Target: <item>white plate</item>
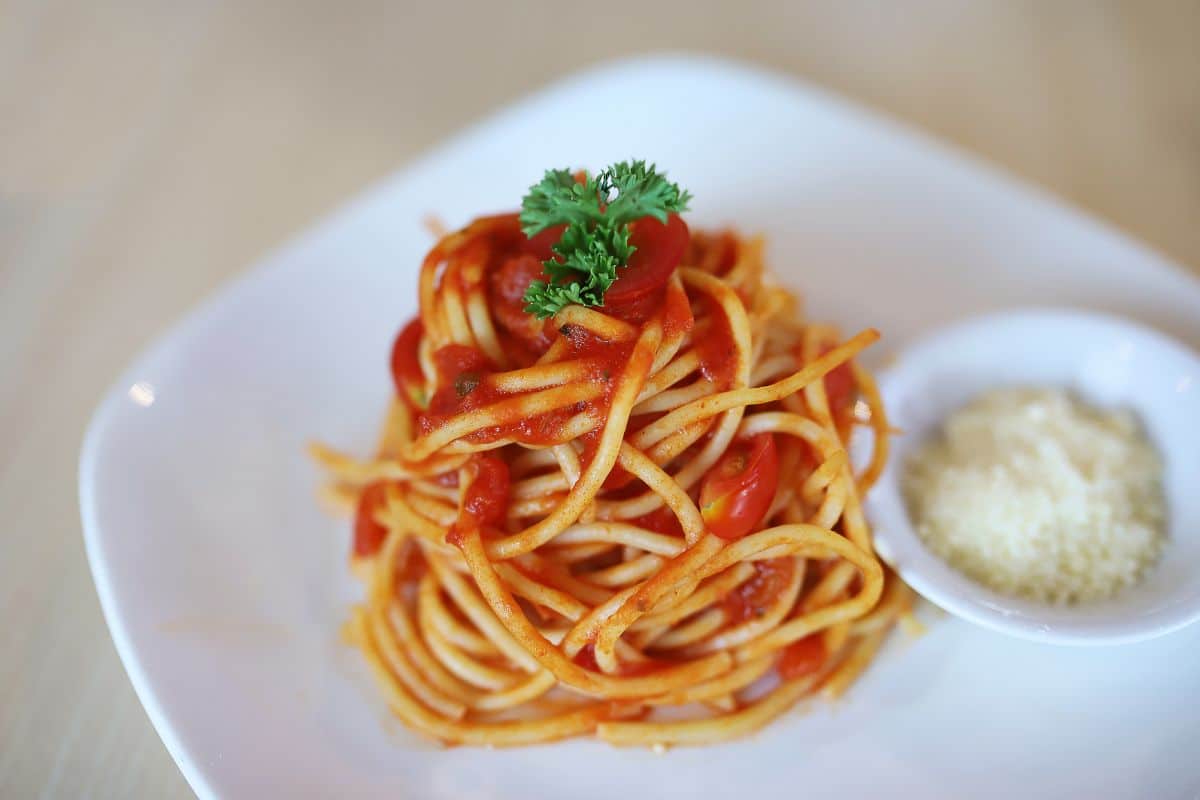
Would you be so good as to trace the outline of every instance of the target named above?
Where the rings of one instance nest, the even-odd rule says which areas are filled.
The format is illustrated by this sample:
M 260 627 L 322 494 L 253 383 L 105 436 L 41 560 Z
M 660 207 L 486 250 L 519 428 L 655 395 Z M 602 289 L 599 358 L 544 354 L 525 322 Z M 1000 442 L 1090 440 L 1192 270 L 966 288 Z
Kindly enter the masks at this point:
M 769 235 L 769 259 L 783 278 L 806 294 L 811 313 L 851 328 L 873 323 L 886 333 L 879 355 L 937 324 L 989 309 L 1043 302 L 1113 311 L 1144 320 L 1195 347 L 1200 343 L 1200 285 L 1153 253 L 1040 195 L 918 136 L 789 79 L 706 58 L 664 57 L 615 63 L 569 79 L 472 129 L 372 191 L 205 303 L 141 357 L 105 397 L 89 429 L 81 461 L 80 495 L 88 551 L 106 618 L 138 694 L 176 761 L 200 796 L 499 798 L 730 797 L 860 796 L 867 793 L 924 796 L 1183 796 L 1200 788 L 1194 749 L 1200 722 L 1189 706 L 1200 693 L 1200 633 L 1191 629 L 1148 643 L 1107 650 L 1070 650 L 1020 642 L 941 618 L 920 641 L 891 648 L 840 706 L 789 715 L 751 740 L 715 748 L 675 750 L 663 756 L 583 741 L 514 751 L 430 748 L 393 722 L 358 656 L 339 642 L 339 627 L 358 591 L 344 569 L 348 526 L 321 515 L 312 498 L 319 477 L 302 452 L 310 439 L 367 449 L 389 393 L 387 354 L 391 336 L 414 309 L 416 265 L 430 242 L 420 223 L 430 211 L 456 225 L 481 212 L 510 208 L 547 165 L 599 166 L 630 155 L 655 160 L 695 194 L 694 224 L 730 222 Z

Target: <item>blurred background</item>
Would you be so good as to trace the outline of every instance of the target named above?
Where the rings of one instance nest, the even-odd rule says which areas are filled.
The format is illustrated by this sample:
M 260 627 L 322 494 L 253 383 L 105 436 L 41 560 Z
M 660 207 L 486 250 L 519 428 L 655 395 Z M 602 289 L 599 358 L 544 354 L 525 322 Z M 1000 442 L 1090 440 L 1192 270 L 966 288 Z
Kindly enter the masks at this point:
M 264 3 L 223 0 L 81 3 L 54 0 L 0 0 L 0 520 L 0 797 L 185 797 L 191 794 L 136 701 L 101 618 L 80 538 L 75 473 L 79 444 L 90 410 L 108 383 L 142 346 L 201 297 L 271 248 L 454 131 L 564 74 L 609 58 L 661 50 L 708 51 L 784 70 L 914 125 L 1014 172 L 1136 236 L 1194 270 L 1200 267 L 1200 2 L 853 2 L 519 3 Z

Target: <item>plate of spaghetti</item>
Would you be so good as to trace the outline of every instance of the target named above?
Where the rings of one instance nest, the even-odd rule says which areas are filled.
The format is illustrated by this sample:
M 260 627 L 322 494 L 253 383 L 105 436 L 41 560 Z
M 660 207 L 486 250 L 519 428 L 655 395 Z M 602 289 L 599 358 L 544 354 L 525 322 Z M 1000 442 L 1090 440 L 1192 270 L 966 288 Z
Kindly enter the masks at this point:
M 689 195 L 644 161 L 626 161 L 592 174 L 554 168 L 528 191 L 521 212 L 482 217 L 440 238 L 421 263 L 418 316 L 401 328 L 390 353 L 395 392 L 374 457 L 362 461 L 318 445 L 312 452 L 330 472 L 329 496 L 354 510 L 354 565 L 366 575 L 366 601 L 354 609 L 349 634 L 377 676 L 389 706 L 407 725 L 443 743 L 512 746 L 588 735 L 616 745 L 715 744 L 751 733 L 817 690 L 836 698 L 867 667 L 895 622 L 911 610 L 912 594 L 875 559 L 859 498 L 882 472 L 889 428 L 874 380 L 854 358 L 879 337 L 872 328 L 846 338 L 835 327 L 805 320 L 795 295 L 778 285 L 763 263 L 762 243 L 729 231 L 691 231 L 683 218 Z M 846 442 L 854 424 L 870 424 L 876 432 L 874 454 L 857 475 L 849 464 Z
M 85 540 L 106 619 L 135 688 L 170 752 L 199 796 L 548 797 L 807 795 L 1180 795 L 1196 787 L 1185 768 L 1196 726 L 1172 712 L 1176 697 L 1200 690 L 1200 635 L 1192 630 L 1096 656 L 993 636 L 926 610 L 876 555 L 864 502 L 887 462 L 893 429 L 873 376 L 890 352 L 935 325 L 992 308 L 1037 303 L 1049 279 L 1057 302 L 1152 318 L 1182 341 L 1200 342 L 1200 287 L 1154 254 L 966 159 L 794 81 L 725 62 L 665 56 L 608 65 L 562 82 L 452 140 L 286 247 L 203 305 L 133 363 L 102 402 L 85 439 L 79 478 Z M 864 457 L 848 458 L 849 440 L 869 433 Z M 979 748 L 963 746 L 965 712 Z

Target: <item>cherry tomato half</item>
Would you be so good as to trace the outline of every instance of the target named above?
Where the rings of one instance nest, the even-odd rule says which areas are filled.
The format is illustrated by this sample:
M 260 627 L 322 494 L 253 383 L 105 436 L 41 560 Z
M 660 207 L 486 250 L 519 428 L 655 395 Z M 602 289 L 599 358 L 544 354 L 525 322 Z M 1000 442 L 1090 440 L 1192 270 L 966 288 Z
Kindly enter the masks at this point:
M 386 500 L 386 482 L 378 482 L 368 485 L 359 497 L 355 517 L 353 551 L 355 556 L 364 557 L 373 555 L 380 549 L 387 535 L 387 529 L 375 520 L 374 515 Z
M 554 257 L 553 247 L 560 239 L 567 226 L 565 224 L 550 227 L 532 237 L 525 239 L 522 244 L 522 251 L 531 255 L 540 261 L 547 261 Z
M 652 217 L 646 217 L 631 223 L 631 242 L 636 248 L 628 265 L 617 270 L 617 278 L 605 295 L 604 304 L 606 311 L 620 315 L 636 308 L 656 296 L 657 291 L 664 287 L 686 252 L 690 235 L 686 223 L 676 214 L 670 214 L 665 225 Z
M 690 237 L 687 225 L 677 214 L 670 214 L 665 224 L 652 217 L 645 217 L 630 223 L 630 242 L 636 249 L 628 265 L 618 269 L 617 278 L 605 294 L 604 305 L 606 311 L 622 318 L 638 320 L 649 315 L 661 290 L 686 254 Z M 544 350 L 546 345 L 538 336 L 538 331 L 525 319 L 523 294 L 533 280 L 545 280 L 540 263 L 554 257 L 552 247 L 560 238 L 565 226 L 554 226 L 523 242 L 521 255 L 508 259 L 493 275 L 491 283 L 492 300 L 500 325 L 511 333 Z
M 776 492 L 778 481 L 778 457 L 773 434 L 766 433 L 735 442 L 729 450 L 704 478 L 700 495 L 701 513 L 707 527 L 713 534 L 728 540 L 741 538 L 758 526 L 768 510 Z
M 425 409 L 428 405 L 425 389 L 425 379 L 418 358 L 418 348 L 423 332 L 423 327 L 419 318 L 415 318 L 402 329 L 394 341 L 390 359 L 391 371 L 398 395 L 416 409 Z
M 543 322 L 525 311 L 524 295 L 532 282 L 547 280 L 542 264 L 545 259 L 526 252 L 506 259 L 489 274 L 490 307 L 500 328 L 519 341 L 537 356 L 548 350 L 551 340 L 546 334 Z M 553 232 L 556 238 L 561 232 L 556 229 L 550 229 L 529 242 L 530 247 L 538 239 Z

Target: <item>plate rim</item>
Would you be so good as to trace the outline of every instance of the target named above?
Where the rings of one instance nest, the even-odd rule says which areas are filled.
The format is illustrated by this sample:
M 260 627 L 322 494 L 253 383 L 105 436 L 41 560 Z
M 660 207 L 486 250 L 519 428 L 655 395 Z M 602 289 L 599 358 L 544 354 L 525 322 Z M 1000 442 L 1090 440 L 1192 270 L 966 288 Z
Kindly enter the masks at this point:
M 78 468 L 80 514 L 86 555 L 103 617 L 123 668 L 140 703 L 158 736 L 191 789 L 200 798 L 217 797 L 208 777 L 183 744 L 150 680 L 138 650 L 133 644 L 125 619 L 118 609 L 106 554 L 102 550 L 94 476 L 106 419 L 121 395 L 120 388 L 126 376 L 141 362 L 152 355 L 160 339 L 172 335 L 185 319 L 156 338 L 148 351 L 140 354 L 106 392 L 90 419 L 83 439 Z

